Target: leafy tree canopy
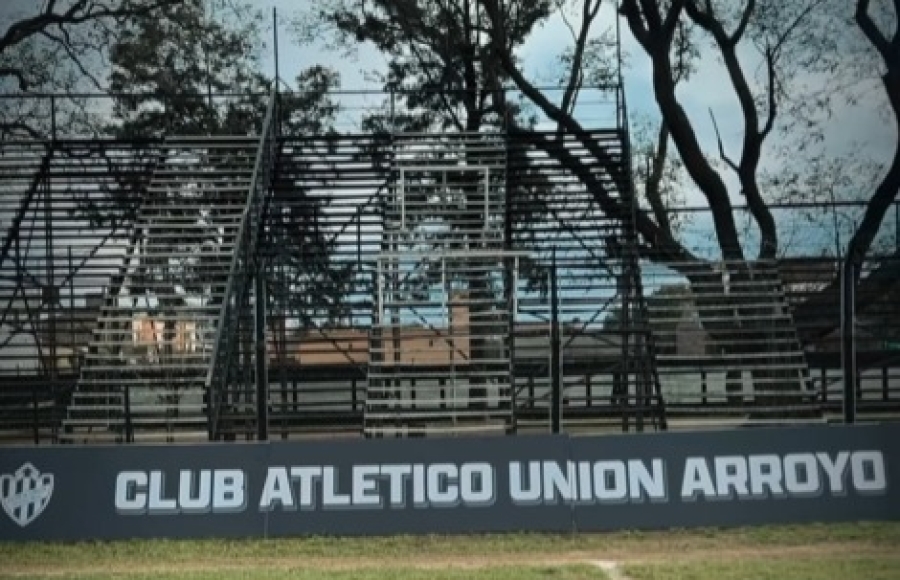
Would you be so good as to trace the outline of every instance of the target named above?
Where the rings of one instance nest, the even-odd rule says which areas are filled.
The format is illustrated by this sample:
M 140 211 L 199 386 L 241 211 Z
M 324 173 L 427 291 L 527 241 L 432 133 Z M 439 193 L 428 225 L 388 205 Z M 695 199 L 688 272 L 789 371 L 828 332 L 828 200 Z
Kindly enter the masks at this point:
M 18 2 L 14 0 L 2 7 L 9 24 L 0 27 L 0 88 L 3 92 L 24 95 L 40 93 L 69 94 L 71 98 L 60 98 L 55 103 L 57 120 L 62 124 L 67 121 L 73 124 L 72 131 L 85 131 L 88 102 L 71 96 L 80 92 L 103 90 L 107 88 L 104 77 L 109 49 L 125 26 L 137 18 L 165 18 L 170 8 L 179 4 L 181 0 L 47 0 L 43 2 Z M 0 110 L 0 135 L 40 137 L 50 133 L 51 106 L 48 99 L 7 100 Z

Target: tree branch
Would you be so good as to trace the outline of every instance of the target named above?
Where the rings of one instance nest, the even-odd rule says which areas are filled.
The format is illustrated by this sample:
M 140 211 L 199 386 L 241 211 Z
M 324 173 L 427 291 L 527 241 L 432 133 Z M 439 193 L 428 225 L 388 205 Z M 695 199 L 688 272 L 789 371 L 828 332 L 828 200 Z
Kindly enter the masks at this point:
M 659 34 L 663 27 L 662 18 L 659 11 L 658 1 L 654 0 L 640 0 L 641 11 L 647 24 L 647 29 L 652 33 Z M 683 0 L 676 0 L 677 3 Z
M 828 0 L 814 0 L 808 4 L 804 10 L 798 15 L 790 25 L 785 28 L 783 32 L 779 35 L 777 40 L 773 46 L 772 44 L 772 52 L 775 58 L 777 59 L 778 54 L 786 41 L 793 32 L 800 24 L 811 13 L 813 9 L 820 5 L 825 3 Z
M 465 131 L 465 125 L 459 117 L 449 101 L 447 91 L 441 90 L 438 93 L 444 108 L 448 113 L 454 126 L 460 131 Z M 435 80 L 434 76 L 429 67 L 422 66 L 422 70 L 426 77 L 426 80 L 436 86 L 440 86 L 439 82 Z M 417 59 L 421 62 L 426 62 L 426 61 L 417 44 L 411 43 L 411 49 Z
M 768 103 L 767 119 L 760 133 L 760 139 L 763 140 L 767 137 L 773 128 L 777 112 L 777 101 L 776 92 L 777 80 L 775 68 L 775 56 L 773 50 L 767 48 L 766 53 L 766 60 L 768 83 L 767 89 Z
M 745 32 L 755 8 L 755 0 L 749 0 L 743 12 L 739 23 L 736 29 L 730 38 L 731 43 L 734 45 L 738 44 Z
M 29 89 L 29 84 L 23 73 L 20 69 L 9 67 L 0 67 L 0 78 L 7 77 L 16 77 L 20 91 L 25 92 Z
M 0 38 L 0 54 L 28 38 L 56 25 L 69 24 L 79 24 L 95 20 L 106 19 L 114 19 L 138 15 L 145 15 L 167 6 L 180 4 L 180 0 L 154 0 L 137 5 L 121 4 L 115 8 L 100 3 L 96 0 L 74 0 L 65 11 L 58 13 L 54 12 L 56 1 L 48 1 L 42 12 L 32 17 L 23 19 L 11 25 Z
M 713 18 L 709 12 L 705 12 L 700 10 L 693 0 L 688 0 L 685 5 L 685 11 L 691 19 L 701 27 L 714 35 L 715 38 L 716 26 L 718 30 L 724 38 L 724 31 L 722 31 L 720 23 Z
M 481 0 L 492 26 L 491 43 L 493 53 L 502 67 L 520 90 L 542 110 L 552 120 L 574 135 L 584 134 L 584 130 L 581 125 L 546 98 L 534 85 L 527 80 L 515 64 L 510 53 L 506 49 L 506 38 L 505 31 L 500 18 L 497 0 Z
M 511 134 L 525 137 L 527 141 L 559 161 L 576 176 L 586 187 L 606 216 L 621 219 L 631 219 L 631 210 L 622 204 L 620 200 L 613 198 L 606 194 L 606 186 L 593 168 L 585 164 L 568 149 L 564 141 L 539 133 L 515 127 L 511 127 Z M 696 256 L 675 241 L 667 231 L 653 222 L 642 212 L 635 212 L 635 228 L 653 247 L 656 253 L 650 258 L 675 265 L 697 264 L 699 260 Z
M 900 189 L 900 148 L 895 154 L 888 172 L 884 177 L 866 206 L 866 210 L 848 246 L 847 255 L 847 260 L 853 263 L 861 263 L 868 251 L 879 230 L 884 217 L 887 211 L 896 200 L 897 194 Z
M 702 12 L 690 1 L 685 8 L 689 17 L 701 27 L 712 35 L 720 51 L 733 88 L 738 98 L 744 120 L 744 136 L 741 157 L 737 170 L 743 192 L 751 212 L 760 230 L 760 258 L 773 258 L 777 252 L 777 229 L 771 212 L 762 198 L 758 185 L 756 175 L 761 157 L 762 145 L 766 135 L 760 130 L 758 113 L 756 103 L 736 53 L 736 47 L 725 31 L 721 22 L 707 13 Z M 774 98 L 774 90 L 769 95 Z M 774 78 L 770 87 L 774 87 Z M 770 121 L 774 122 L 771 116 Z
M 675 91 L 676 77 L 671 67 L 670 54 L 672 37 L 664 38 L 658 30 L 654 31 L 651 25 L 648 29 L 654 37 L 654 41 L 648 44 L 646 49 L 653 65 L 653 81 L 654 93 L 664 120 L 686 169 L 690 176 L 708 200 L 712 214 L 717 238 L 725 259 L 739 261 L 744 260 L 726 184 L 706 159 L 690 120 L 677 98 Z M 670 8 L 678 15 L 683 8 L 698 11 L 693 2 L 674 1 Z M 671 11 L 666 18 L 673 17 Z
M 897 145 L 890 167 L 867 205 L 864 216 L 848 245 L 846 260 L 858 263 L 865 257 L 879 229 L 887 210 L 896 199 L 900 186 L 900 145 Z M 900 56 L 891 51 L 887 51 L 884 63 L 887 69 L 882 80 L 894 117 L 896 130 L 900 130 Z M 867 0 L 860 0 L 858 6 L 866 8 Z M 861 21 L 857 12 L 857 22 Z M 900 34 L 895 34 L 895 42 Z M 868 19 L 867 14 L 863 21 Z M 874 43 L 867 33 L 868 38 Z
M 738 165 L 725 153 L 724 146 L 716 120 L 713 113 L 712 108 L 709 108 L 709 113 L 715 132 L 718 144 L 718 147 L 721 159 L 733 170 L 737 173 L 739 172 Z
M 12 136 L 18 134 L 25 134 L 33 140 L 42 140 L 45 136 L 32 127 L 20 121 L 0 121 L 0 135 L 7 136 Z
M 878 51 L 886 63 L 891 59 L 890 44 L 878 28 L 868 13 L 869 4 L 869 0 L 858 0 L 855 15 L 855 19 L 857 24 L 874 48 Z
M 556 0 L 556 5 L 561 17 L 562 21 L 569 31 L 574 42 L 578 38 L 578 34 L 575 30 L 565 13 L 564 6 L 566 0 Z
M 43 11 L 36 16 L 22 20 L 10 26 L 0 40 L 0 53 L 30 37 L 52 26 L 62 23 L 79 23 L 93 18 L 86 13 L 80 12 L 91 5 L 86 0 L 76 0 L 64 13 L 58 14 L 54 13 L 55 1 L 48 2 Z
M 74 51 L 68 38 L 61 38 L 56 36 L 45 30 L 39 32 L 39 34 L 47 38 L 61 46 L 69 58 L 83 76 L 91 81 L 98 90 L 103 91 L 103 84 L 91 73 L 87 69 L 82 63 L 80 58 Z
M 603 0 L 596 0 L 596 4 L 592 7 L 591 5 L 594 0 L 583 0 L 583 9 L 582 26 L 577 38 L 571 64 L 569 81 L 564 93 L 560 108 L 564 112 L 568 113 L 572 105 L 575 94 L 583 79 L 582 64 L 585 47 L 588 39 L 590 28 Z
M 623 0 L 620 10 L 620 13 L 626 18 L 633 35 L 637 41 L 645 51 L 650 52 L 650 33 L 646 25 L 641 16 L 641 13 L 636 0 Z
M 683 9 L 685 4 L 686 0 L 673 0 L 666 16 L 662 24 L 662 32 L 665 45 L 670 46 Z
M 645 195 L 656 220 L 657 225 L 672 239 L 672 232 L 671 225 L 663 205 L 661 187 L 668 151 L 669 132 L 664 122 L 661 122 L 657 138 L 656 147 L 649 174 L 648 173 L 645 189 Z

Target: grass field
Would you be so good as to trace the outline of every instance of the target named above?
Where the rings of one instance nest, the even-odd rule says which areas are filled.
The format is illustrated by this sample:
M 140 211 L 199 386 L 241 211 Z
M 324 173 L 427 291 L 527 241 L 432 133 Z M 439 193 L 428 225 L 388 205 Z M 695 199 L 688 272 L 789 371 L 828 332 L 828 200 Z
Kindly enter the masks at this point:
M 741 529 L 601 534 L 553 535 L 526 534 L 446 537 L 318 538 L 263 540 L 139 541 L 62 544 L 0 544 L 0 578 L 52 578 L 255 579 L 353 579 L 374 580 L 426 578 L 440 580 L 484 579 L 513 580 L 553 579 L 558 580 L 604 579 L 613 580 L 845 580 L 849 579 L 900 580 L 900 524 L 864 523 L 857 524 L 762 527 Z

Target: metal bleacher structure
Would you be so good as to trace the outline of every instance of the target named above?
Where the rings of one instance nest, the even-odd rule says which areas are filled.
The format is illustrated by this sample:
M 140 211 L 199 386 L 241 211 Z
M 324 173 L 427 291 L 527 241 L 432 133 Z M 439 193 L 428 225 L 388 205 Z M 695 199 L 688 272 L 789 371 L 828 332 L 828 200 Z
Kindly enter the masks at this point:
M 537 145 L 542 133 L 281 135 L 274 93 L 259 134 L 251 137 L 168 136 L 150 140 L 79 139 L 0 144 L 0 222 L 5 230 L 0 267 L 0 438 L 13 441 L 84 443 L 352 435 L 372 437 L 664 429 L 693 421 L 746 423 L 824 419 L 834 403 L 833 376 L 810 371 L 811 345 L 838 325 L 818 320 L 814 340 L 794 316 L 798 296 L 779 263 L 654 264 L 641 255 L 633 220 L 636 205 L 625 122 L 589 133 L 607 157 L 601 162 L 570 135 L 558 138 L 568 157 L 591 174 L 621 210 L 612 216 L 568 166 Z M 899 397 L 885 388 L 878 410 L 893 409 Z

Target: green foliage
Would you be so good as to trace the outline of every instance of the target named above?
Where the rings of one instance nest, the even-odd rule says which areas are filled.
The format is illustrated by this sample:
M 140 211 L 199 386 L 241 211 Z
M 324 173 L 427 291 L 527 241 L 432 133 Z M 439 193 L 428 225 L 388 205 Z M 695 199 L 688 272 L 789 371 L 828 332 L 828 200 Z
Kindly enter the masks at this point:
M 288 136 L 321 136 L 335 133 L 334 125 L 341 107 L 332 97 L 332 92 L 340 86 L 340 78 L 336 71 L 320 65 L 315 65 L 300 72 L 296 78 L 297 89 L 282 92 L 280 96 L 279 109 L 281 116 L 281 134 Z
M 141 540 L 110 542 L 50 543 L 0 543 L 0 559 L 4 564 L 3 573 L 18 577 L 117 578 L 121 577 L 166 578 L 411 578 L 523 578 L 605 578 L 600 570 L 588 562 L 601 559 L 642 560 L 648 565 L 622 565 L 631 578 L 684 579 L 783 578 L 787 580 L 814 578 L 895 578 L 887 573 L 899 564 L 896 547 L 900 541 L 900 524 L 889 522 L 789 525 L 728 529 L 708 529 L 588 534 L 492 534 L 456 536 L 320 537 L 271 539 Z
M 394 102 L 385 103 L 385 110 L 364 121 L 364 128 L 370 131 L 421 131 L 434 128 L 476 131 L 484 124 L 501 125 L 507 116 L 519 112 L 508 103 L 500 90 L 505 77 L 493 58 L 485 30 L 486 20 L 476 0 L 379 0 L 360 4 L 352 0 L 332 0 L 320 3 L 296 22 L 301 38 L 330 37 L 338 48 L 350 49 L 361 43 L 372 43 L 388 60 L 386 74 L 376 74 L 384 89 L 394 95 Z M 510 4 L 506 31 L 507 43 L 511 50 L 523 43 L 535 25 L 549 15 L 551 2 L 544 0 L 521 0 Z M 393 114 L 392 108 L 401 108 L 405 113 Z
M 106 91 L 105 69 L 110 48 L 120 28 L 134 19 L 156 17 L 164 18 L 163 10 L 181 0 L 67 0 L 63 1 L 5 3 L 2 14 L 8 19 L 0 29 L 0 91 L 27 98 L 5 100 L 0 110 L 0 134 L 44 138 L 52 134 L 59 137 L 91 135 L 97 132 L 96 101 L 84 97 L 83 93 Z M 52 99 L 42 96 L 49 93 L 55 95 Z
M 163 13 L 132 19 L 124 25 L 110 52 L 111 65 L 110 88 L 116 95 L 114 114 L 119 121 L 116 131 L 120 136 L 157 136 L 165 134 L 197 135 L 208 134 L 248 134 L 258 129 L 267 98 L 268 82 L 258 71 L 253 54 L 258 24 L 252 19 L 232 28 L 213 20 L 207 12 L 206 3 L 201 0 L 188 0 L 164 9 Z
M 249 570 L 192 570 L 157 572 L 150 574 L 94 573 L 87 575 L 66 575 L 68 579 L 101 580 L 123 578 L 130 580 L 293 580 L 506 580 L 603 580 L 608 577 L 596 567 L 588 565 L 544 566 L 495 566 L 478 569 L 465 567 L 419 568 L 355 567 L 347 569 L 321 570 L 299 565 L 293 567 Z M 44 578 L 39 576 L 30 578 Z
M 252 135 L 260 130 L 273 83 L 260 72 L 255 50 L 259 43 L 259 13 L 250 6 L 233 2 L 224 13 L 210 14 L 208 1 L 189 0 L 165 8 L 163 12 L 125 21 L 109 56 L 113 65 L 109 83 L 116 96 L 113 112 L 116 121 L 109 129 L 119 136 L 144 138 L 177 135 Z M 312 224 L 321 203 L 296 203 L 305 193 L 288 182 L 293 200 L 277 200 L 271 204 L 267 237 L 272 251 L 269 264 L 279 275 L 270 280 L 270 296 L 312 296 L 322 299 L 338 297 L 346 286 L 344 273 L 329 262 L 332 246 Z M 332 132 L 339 108 L 329 93 L 340 84 L 336 72 L 320 65 L 301 71 L 296 80 L 297 90 L 283 90 L 279 96 L 279 128 L 283 135 L 324 135 Z M 182 281 L 188 291 L 200 291 L 201 280 L 193 280 L 187 270 Z M 217 189 L 203 189 L 209 195 L 210 212 L 216 205 Z M 279 175 L 286 182 L 292 181 L 288 168 Z M 218 232 L 211 230 L 213 245 Z
M 864 578 L 868 580 L 896 580 L 900 558 L 887 556 L 840 556 L 820 554 L 812 558 L 801 556 L 790 558 L 772 558 L 747 556 L 725 560 L 707 559 L 697 562 L 658 564 L 634 564 L 625 567 L 626 575 L 634 580 L 804 580 L 808 579 L 825 580 L 844 580 L 850 578 Z

